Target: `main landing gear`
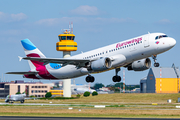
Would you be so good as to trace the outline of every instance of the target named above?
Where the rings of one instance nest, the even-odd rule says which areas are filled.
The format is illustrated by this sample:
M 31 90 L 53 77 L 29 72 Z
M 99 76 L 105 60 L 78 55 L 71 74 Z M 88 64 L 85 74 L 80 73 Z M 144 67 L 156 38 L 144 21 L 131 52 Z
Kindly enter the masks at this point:
M 157 62 L 156 63 L 157 58 L 156 60 L 157 56 L 158 55 L 153 55 L 152 58 L 153 58 L 155 63 L 154 62 L 154 67 L 159 67 L 160 64 Z
M 95 79 L 93 76 L 89 75 L 86 77 L 86 81 L 87 83 L 92 82 L 93 83 Z
M 120 68 L 116 68 L 118 69 L 115 69 L 116 74 L 117 75 L 113 76 L 112 80 L 114 81 L 112 82 L 120 82 L 121 81 L 121 77 L 119 76 L 118 75 L 119 70 L 120 72 Z

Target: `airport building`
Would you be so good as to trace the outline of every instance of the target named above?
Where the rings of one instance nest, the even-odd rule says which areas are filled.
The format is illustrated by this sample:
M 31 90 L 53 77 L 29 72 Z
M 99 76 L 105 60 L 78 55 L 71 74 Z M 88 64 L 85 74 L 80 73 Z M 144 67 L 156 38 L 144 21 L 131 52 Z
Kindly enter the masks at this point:
M 140 92 L 143 93 L 179 93 L 180 89 L 179 80 L 179 73 L 180 73 L 179 69 L 174 66 L 170 68 L 163 68 L 165 67 L 159 68 L 150 68 L 149 72 L 146 78 L 143 78 L 140 82 Z
M 18 92 L 23 93 L 23 92 L 27 93 L 28 96 L 43 97 L 45 97 L 45 95 L 48 91 L 49 93 L 50 87 L 48 84 L 44 84 L 40 82 L 27 82 L 27 83 L 23 81 L 16 81 L 14 82 L 1 82 L 0 85 L 0 97 L 6 97 L 8 95 L 14 95 Z

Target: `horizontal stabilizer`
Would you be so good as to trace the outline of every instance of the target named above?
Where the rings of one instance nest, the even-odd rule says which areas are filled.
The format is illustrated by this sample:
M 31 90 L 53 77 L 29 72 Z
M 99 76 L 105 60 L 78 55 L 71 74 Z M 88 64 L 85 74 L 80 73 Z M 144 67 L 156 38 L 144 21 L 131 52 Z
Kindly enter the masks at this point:
M 34 75 L 39 73 L 35 71 L 36 72 L 8 72 L 5 74 L 11 74 L 24 75 L 24 74 L 29 75 Z
M 19 60 L 20 61 L 21 61 L 23 57 L 18 56 Z

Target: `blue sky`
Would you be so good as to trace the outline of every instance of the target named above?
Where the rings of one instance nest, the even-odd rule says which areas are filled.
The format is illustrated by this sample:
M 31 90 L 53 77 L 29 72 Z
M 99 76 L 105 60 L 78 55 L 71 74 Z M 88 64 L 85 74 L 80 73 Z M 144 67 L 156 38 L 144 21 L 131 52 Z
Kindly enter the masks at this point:
M 69 22 L 73 21 L 74 27 L 74 33 L 76 36 L 75 40 L 78 44 L 78 49 L 76 52 L 72 52 L 73 55 L 100 47 L 135 37 L 152 32 L 162 32 L 175 39 L 176 39 L 177 43 L 175 47 L 169 51 L 158 56 L 158 61 L 162 67 L 171 67 L 173 62 L 178 68 L 180 65 L 179 44 L 180 33 L 179 35 L 180 27 L 180 16 L 179 12 L 180 10 L 179 6 L 180 2 L 179 0 L 111 0 L 93 0 L 89 1 L 81 0 L 70 0 L 66 1 L 62 0 L 30 0 L 32 1 L 24 0 L 0 0 L 0 57 L 0 75 L 2 79 L 2 73 L 13 71 L 27 71 L 30 69 L 26 60 L 19 62 L 17 55 L 18 56 L 25 56 L 20 40 L 28 38 L 48 57 L 58 58 L 62 58 L 62 53 L 56 51 L 56 42 L 58 42 L 58 36 L 61 32 L 61 29 L 68 28 Z M 140 79 L 147 76 L 148 70 L 142 72 L 126 71 L 126 84 L 139 84 Z M 115 74 L 114 70 L 94 75 L 96 80 L 95 83 L 98 82 L 105 84 L 105 85 L 113 83 L 112 78 Z M 25 79 L 21 76 L 13 75 L 4 75 L 6 80 L 23 80 L 30 81 L 30 79 Z M 85 84 L 85 76 L 75 79 L 77 84 Z M 118 74 L 122 76 L 122 71 L 126 68 L 122 68 L 120 73 Z M 51 81 L 43 81 L 47 83 Z

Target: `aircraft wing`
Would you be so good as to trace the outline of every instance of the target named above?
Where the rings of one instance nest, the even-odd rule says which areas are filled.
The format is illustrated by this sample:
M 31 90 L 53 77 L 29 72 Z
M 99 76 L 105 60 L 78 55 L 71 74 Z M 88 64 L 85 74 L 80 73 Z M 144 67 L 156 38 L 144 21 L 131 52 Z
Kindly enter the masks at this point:
M 78 67 L 85 67 L 86 65 L 85 66 L 86 63 L 92 61 L 89 59 L 74 59 L 60 58 L 44 58 L 30 57 L 23 57 L 25 58 L 21 58 L 27 60 L 32 60 L 37 61 L 45 63 L 43 64 L 45 65 L 49 63 L 55 63 L 62 64 L 62 66 L 65 66 L 70 64 L 71 65 L 76 65 Z
M 34 71 L 36 72 L 32 72 L 30 71 L 28 72 L 8 72 L 5 74 L 11 74 L 24 75 L 24 74 L 29 75 L 34 75 L 38 73 L 39 72 Z

